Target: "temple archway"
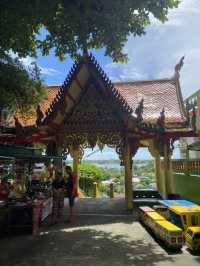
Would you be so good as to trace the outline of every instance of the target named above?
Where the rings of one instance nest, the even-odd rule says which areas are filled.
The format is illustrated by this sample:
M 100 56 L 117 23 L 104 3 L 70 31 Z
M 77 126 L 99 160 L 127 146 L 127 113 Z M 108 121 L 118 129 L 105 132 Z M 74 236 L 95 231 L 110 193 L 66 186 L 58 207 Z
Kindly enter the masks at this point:
M 76 173 L 83 148 L 89 147 L 93 148 L 97 144 L 102 146 L 105 145 L 115 148 L 121 163 L 125 169 L 125 200 L 127 209 L 132 209 L 133 196 L 132 185 L 132 161 L 139 147 L 147 147 L 152 155 L 155 159 L 157 167 L 157 175 L 160 177 L 159 171 L 160 167 L 160 157 L 164 157 L 164 176 L 165 190 L 162 195 L 167 198 L 173 191 L 171 169 L 171 152 L 173 148 L 173 142 L 183 136 L 189 136 L 194 134 L 194 126 L 190 120 L 183 104 L 179 80 L 179 74 L 180 68 L 175 67 L 175 75 L 171 78 L 158 80 L 122 82 L 112 83 L 101 68 L 93 56 L 86 55 L 74 64 L 68 76 L 62 86 L 50 86 L 48 89 L 48 99 L 38 107 L 34 117 L 28 118 L 18 117 L 18 123 L 21 123 L 23 131 L 16 126 L 16 137 L 11 141 L 16 142 L 31 142 L 40 141 L 47 145 L 47 151 L 57 155 L 70 154 L 73 158 L 73 168 Z

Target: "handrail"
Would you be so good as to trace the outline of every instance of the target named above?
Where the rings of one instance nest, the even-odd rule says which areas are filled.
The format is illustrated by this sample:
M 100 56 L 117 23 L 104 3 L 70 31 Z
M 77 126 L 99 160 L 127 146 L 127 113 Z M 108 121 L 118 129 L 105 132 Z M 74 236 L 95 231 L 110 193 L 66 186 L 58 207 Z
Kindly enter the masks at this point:
M 195 174 L 200 173 L 200 160 L 198 159 L 191 159 L 187 160 L 181 159 L 177 159 L 179 160 L 172 160 L 172 168 L 174 172 L 188 172 L 190 174 L 194 173 Z

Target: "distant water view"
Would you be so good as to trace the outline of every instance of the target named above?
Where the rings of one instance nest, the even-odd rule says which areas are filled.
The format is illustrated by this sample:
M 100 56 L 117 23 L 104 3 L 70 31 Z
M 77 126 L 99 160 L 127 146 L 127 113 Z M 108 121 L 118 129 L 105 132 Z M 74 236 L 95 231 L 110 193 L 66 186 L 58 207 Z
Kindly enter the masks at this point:
M 114 185 L 114 192 L 119 194 L 124 193 L 125 181 L 124 171 L 124 167 L 120 165 L 120 160 L 83 160 L 79 165 L 78 169 L 79 173 L 80 188 L 90 197 L 92 192 L 91 186 L 92 187 L 93 182 L 97 182 L 99 185 L 100 193 L 104 196 L 108 194 L 108 185 L 111 181 Z M 155 189 L 156 187 L 155 177 L 154 160 L 133 160 L 133 166 L 132 171 L 133 185 L 134 189 L 142 189 L 146 188 Z M 71 159 L 65 162 L 71 164 L 72 164 Z
M 121 165 L 120 167 L 120 162 L 116 163 L 118 162 L 112 163 L 105 162 L 103 163 L 93 162 L 95 163 L 91 163 L 93 164 L 99 167 L 100 167 L 108 169 L 121 169 L 122 167 Z
M 83 161 L 97 166 L 105 169 L 115 169 L 119 170 L 124 167 L 120 165 L 120 161 L 118 160 L 87 160 Z M 146 165 L 150 161 L 152 160 L 135 160 L 133 163 L 134 166 L 138 168 L 138 167 L 142 167 Z
M 120 161 L 118 160 L 84 160 L 82 165 L 92 165 L 102 170 L 104 182 L 109 182 L 109 180 L 113 180 L 111 181 L 116 185 L 114 185 L 116 192 L 120 192 L 120 193 L 124 191 L 124 167 L 120 165 Z M 152 188 L 156 188 L 155 179 L 155 177 L 154 160 L 134 160 L 133 163 L 133 169 L 132 167 L 133 175 L 133 179 L 134 187 L 135 189 Z

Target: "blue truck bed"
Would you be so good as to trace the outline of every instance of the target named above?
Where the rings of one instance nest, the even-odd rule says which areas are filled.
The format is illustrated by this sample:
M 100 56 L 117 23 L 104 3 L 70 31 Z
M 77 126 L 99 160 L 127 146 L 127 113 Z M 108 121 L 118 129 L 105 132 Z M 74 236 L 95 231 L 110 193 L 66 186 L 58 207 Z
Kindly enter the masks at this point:
M 168 206 L 176 206 L 174 205 L 179 206 L 196 206 L 198 205 L 190 201 L 186 200 L 159 200 L 159 202 L 161 205 Z

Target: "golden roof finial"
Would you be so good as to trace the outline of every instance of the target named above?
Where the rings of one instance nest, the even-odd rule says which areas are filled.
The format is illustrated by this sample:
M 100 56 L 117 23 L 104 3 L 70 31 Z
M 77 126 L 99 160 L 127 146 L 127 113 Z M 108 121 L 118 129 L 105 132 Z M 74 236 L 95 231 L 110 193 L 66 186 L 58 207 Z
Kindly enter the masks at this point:
M 179 78 L 180 76 L 180 71 L 183 66 L 184 62 L 184 60 L 185 56 L 182 56 L 179 62 L 179 63 L 176 64 L 175 69 L 175 76 Z

